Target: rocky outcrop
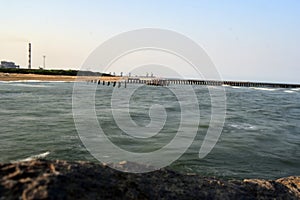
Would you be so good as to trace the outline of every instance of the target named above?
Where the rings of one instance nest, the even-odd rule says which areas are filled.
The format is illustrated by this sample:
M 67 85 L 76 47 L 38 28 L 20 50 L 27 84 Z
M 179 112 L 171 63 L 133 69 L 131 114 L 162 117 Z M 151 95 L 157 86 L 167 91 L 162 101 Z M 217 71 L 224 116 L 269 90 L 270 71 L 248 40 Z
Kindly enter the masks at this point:
M 163 169 L 144 174 L 137 174 L 125 173 L 114 170 L 105 165 L 85 162 L 47 161 L 49 160 L 36 160 L 25 162 L 0 164 L 0 176 L 1 180 L 0 189 L 0 199 L 101 199 L 300 199 L 300 177 L 290 177 L 273 180 L 248 179 L 244 180 L 221 180 L 214 178 L 203 177 L 193 174 L 181 174 L 167 169 Z M 132 163 L 122 162 L 119 167 L 132 167 Z

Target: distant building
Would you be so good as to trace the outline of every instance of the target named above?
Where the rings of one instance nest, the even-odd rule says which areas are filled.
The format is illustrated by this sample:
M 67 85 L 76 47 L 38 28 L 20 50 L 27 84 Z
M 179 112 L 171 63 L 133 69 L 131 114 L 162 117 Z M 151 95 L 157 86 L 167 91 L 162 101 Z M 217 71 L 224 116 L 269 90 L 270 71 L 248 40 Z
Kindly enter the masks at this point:
M 1 61 L 0 69 L 1 68 L 15 68 L 15 69 L 20 67 L 13 62 Z

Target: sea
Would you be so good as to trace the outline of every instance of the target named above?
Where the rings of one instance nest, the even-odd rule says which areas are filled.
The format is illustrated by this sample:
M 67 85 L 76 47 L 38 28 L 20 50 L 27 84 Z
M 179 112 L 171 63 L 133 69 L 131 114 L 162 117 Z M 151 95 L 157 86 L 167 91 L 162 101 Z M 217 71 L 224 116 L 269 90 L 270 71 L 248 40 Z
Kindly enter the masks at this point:
M 193 142 L 179 158 L 167 167 L 173 170 L 185 173 L 194 173 L 209 177 L 217 177 L 227 179 L 259 178 L 272 179 L 289 176 L 300 175 L 300 88 L 256 88 L 223 86 L 200 86 L 193 86 L 199 105 L 200 119 L 190 118 L 190 122 L 199 121 L 195 137 L 191 135 Z M 18 81 L 14 82 L 0 82 L 0 162 L 15 162 L 40 158 L 55 160 L 59 159 L 71 161 L 76 161 L 80 160 L 94 162 L 100 162 L 90 154 L 80 137 L 75 125 L 72 103 L 74 83 L 68 82 Z M 128 151 L 137 152 L 149 152 L 163 147 L 162 142 L 168 142 L 168 140 L 161 140 L 155 137 L 147 143 L 136 143 L 123 138 L 122 133 L 113 116 L 111 103 L 112 91 L 117 89 L 120 93 L 125 95 L 130 87 L 138 87 L 130 98 L 129 106 L 131 119 L 137 125 L 146 127 L 152 119 L 148 112 L 152 104 L 164 106 L 167 117 L 163 128 L 157 133 L 167 137 L 173 137 L 177 134 L 181 110 L 180 104 L 170 89 L 189 87 L 182 85 L 171 85 L 167 87 L 133 85 L 122 86 L 118 88 L 101 84 L 96 86 L 95 92 L 95 114 L 100 125 L 105 133 L 111 135 L 110 139 L 117 145 Z M 217 143 L 209 154 L 203 158 L 199 159 L 199 151 L 210 124 L 211 110 L 209 90 L 219 90 L 222 87 L 226 93 L 226 114 L 223 128 Z M 181 103 L 188 105 L 190 98 L 183 98 Z M 81 83 L 88 87 L 95 87 L 92 83 Z M 172 148 L 173 153 L 177 153 L 177 148 Z M 129 119 L 125 118 L 120 121 Z

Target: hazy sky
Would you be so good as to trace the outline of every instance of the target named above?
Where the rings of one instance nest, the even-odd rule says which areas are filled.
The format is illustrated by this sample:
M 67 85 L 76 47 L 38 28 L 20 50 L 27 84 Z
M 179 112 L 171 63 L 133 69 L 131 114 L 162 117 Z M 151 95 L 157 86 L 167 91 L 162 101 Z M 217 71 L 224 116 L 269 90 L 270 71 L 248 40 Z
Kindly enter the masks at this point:
M 22 66 L 27 67 L 28 63 L 27 44 L 30 40 L 32 44 L 32 51 L 33 67 L 38 68 L 43 62 L 42 56 L 46 55 L 46 67 L 53 68 L 78 69 L 93 50 L 103 42 L 113 36 L 122 32 L 147 27 L 168 29 L 176 31 L 189 37 L 202 46 L 215 64 L 224 79 L 237 80 L 251 80 L 285 82 L 294 82 L 299 83 L 300 65 L 300 0 L 275 0 L 207 1 L 158 0 L 148 1 L 132 0 L 120 1 L 82 1 L 50 0 L 46 1 L 34 0 L 0 0 L 1 9 L 0 14 L 0 59 L 13 61 Z

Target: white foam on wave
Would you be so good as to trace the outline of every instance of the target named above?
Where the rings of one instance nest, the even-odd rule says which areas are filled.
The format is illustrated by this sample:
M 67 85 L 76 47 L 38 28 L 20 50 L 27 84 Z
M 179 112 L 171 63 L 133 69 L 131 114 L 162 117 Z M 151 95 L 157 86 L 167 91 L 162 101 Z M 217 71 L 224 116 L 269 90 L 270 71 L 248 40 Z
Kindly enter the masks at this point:
M 230 86 L 235 89 L 240 89 L 242 87 L 236 86 Z
M 294 93 L 296 91 L 290 90 L 286 90 L 283 92 L 290 93 Z
M 300 91 L 300 88 L 292 88 L 294 89 L 290 89 L 293 91 Z
M 48 151 L 40 154 L 33 155 L 24 159 L 21 159 L 14 162 L 19 162 L 30 161 L 42 158 L 44 158 L 50 154 L 50 152 Z
M 13 83 L 19 83 L 22 82 L 20 83 L 26 82 L 24 83 L 30 82 L 28 83 L 33 82 L 43 82 L 45 81 L 37 80 L 17 80 L 15 81 L 4 81 L 2 82 Z
M 250 125 L 252 124 L 248 124 L 244 123 L 246 124 L 231 124 L 230 126 L 237 129 L 252 130 L 256 130 L 256 126 Z
M 222 88 L 217 86 L 213 86 L 209 85 L 208 87 L 207 85 L 207 88 L 212 89 L 222 89 Z
M 274 88 L 270 88 L 256 87 L 249 87 L 256 90 L 270 91 L 275 91 L 279 89 Z
M 38 88 L 49 87 L 51 86 L 43 85 L 39 85 L 25 84 L 13 84 L 13 86 L 26 87 L 33 87 Z
M 44 82 L 55 83 L 74 83 L 76 81 L 46 81 Z M 79 82 L 80 82 L 80 81 L 79 80 Z

